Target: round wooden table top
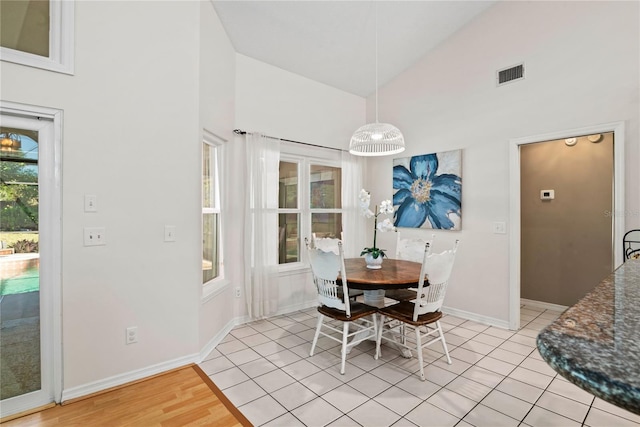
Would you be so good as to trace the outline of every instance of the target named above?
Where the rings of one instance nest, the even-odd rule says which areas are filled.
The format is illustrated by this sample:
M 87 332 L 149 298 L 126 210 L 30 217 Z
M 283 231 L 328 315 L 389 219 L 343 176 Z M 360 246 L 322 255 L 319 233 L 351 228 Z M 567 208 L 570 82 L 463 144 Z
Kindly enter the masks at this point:
M 347 277 L 349 288 L 365 290 L 396 289 L 401 289 L 418 286 L 421 269 L 421 264 L 415 262 L 403 260 L 384 258 L 381 269 L 371 269 L 367 268 L 364 258 L 350 258 L 345 260 L 345 265 L 347 272 Z

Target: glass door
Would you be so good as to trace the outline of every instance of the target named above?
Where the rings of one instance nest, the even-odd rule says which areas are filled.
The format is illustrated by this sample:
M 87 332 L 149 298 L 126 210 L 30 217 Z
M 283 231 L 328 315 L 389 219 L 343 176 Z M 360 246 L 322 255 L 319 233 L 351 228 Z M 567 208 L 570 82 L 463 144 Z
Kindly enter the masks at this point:
M 47 223 L 51 211 L 46 205 L 49 198 L 43 193 L 51 190 L 52 182 L 48 182 L 47 169 L 42 163 L 51 147 L 43 147 L 53 143 L 53 121 L 40 118 L 18 117 L 2 114 L 0 124 L 0 339 L 0 408 L 3 416 L 19 412 L 49 403 L 54 400 L 53 386 L 52 317 L 52 284 L 51 256 L 58 256 L 43 250 L 49 245 L 52 237 Z

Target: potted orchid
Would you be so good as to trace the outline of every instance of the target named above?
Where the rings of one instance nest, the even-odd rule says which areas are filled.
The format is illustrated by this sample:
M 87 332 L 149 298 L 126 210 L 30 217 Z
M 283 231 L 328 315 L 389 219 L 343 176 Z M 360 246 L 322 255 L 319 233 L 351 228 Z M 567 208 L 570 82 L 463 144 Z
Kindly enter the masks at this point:
M 359 204 L 361 214 L 367 218 L 374 218 L 374 229 L 373 246 L 364 248 L 360 255 L 364 255 L 367 267 L 377 269 L 381 268 L 382 260 L 386 255 L 383 249 L 378 248 L 376 244 L 377 232 L 378 230 L 382 232 L 390 231 L 395 229 L 394 225 L 388 217 L 382 221 L 378 222 L 378 216 L 382 214 L 387 215 L 393 214 L 394 210 L 391 200 L 385 200 L 381 202 L 380 206 L 375 205 L 375 212 L 370 210 L 370 193 L 362 188 L 359 195 Z

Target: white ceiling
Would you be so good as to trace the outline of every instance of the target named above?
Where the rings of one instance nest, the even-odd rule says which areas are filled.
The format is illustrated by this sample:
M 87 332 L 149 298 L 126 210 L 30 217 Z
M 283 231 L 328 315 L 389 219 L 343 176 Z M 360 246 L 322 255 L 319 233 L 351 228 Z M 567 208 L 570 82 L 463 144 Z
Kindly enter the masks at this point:
M 213 1 L 216 11 L 237 52 L 247 56 L 354 94 L 365 97 L 375 92 L 375 10 L 377 6 L 378 26 L 378 87 L 382 86 L 412 65 L 434 48 L 497 1 L 331 1 L 236 1 Z

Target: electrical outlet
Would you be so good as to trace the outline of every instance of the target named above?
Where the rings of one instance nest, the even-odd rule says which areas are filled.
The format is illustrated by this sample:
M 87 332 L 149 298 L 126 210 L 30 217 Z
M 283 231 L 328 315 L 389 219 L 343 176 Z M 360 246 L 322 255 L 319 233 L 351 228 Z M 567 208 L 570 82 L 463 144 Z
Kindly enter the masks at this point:
M 106 245 L 105 227 L 84 227 L 84 246 L 93 246 Z
M 138 334 L 137 327 L 130 327 L 126 328 L 126 344 L 130 344 L 139 342 L 138 341 Z
M 236 298 L 240 298 L 241 296 L 241 289 L 240 287 L 236 287 L 235 290 L 235 296 Z

